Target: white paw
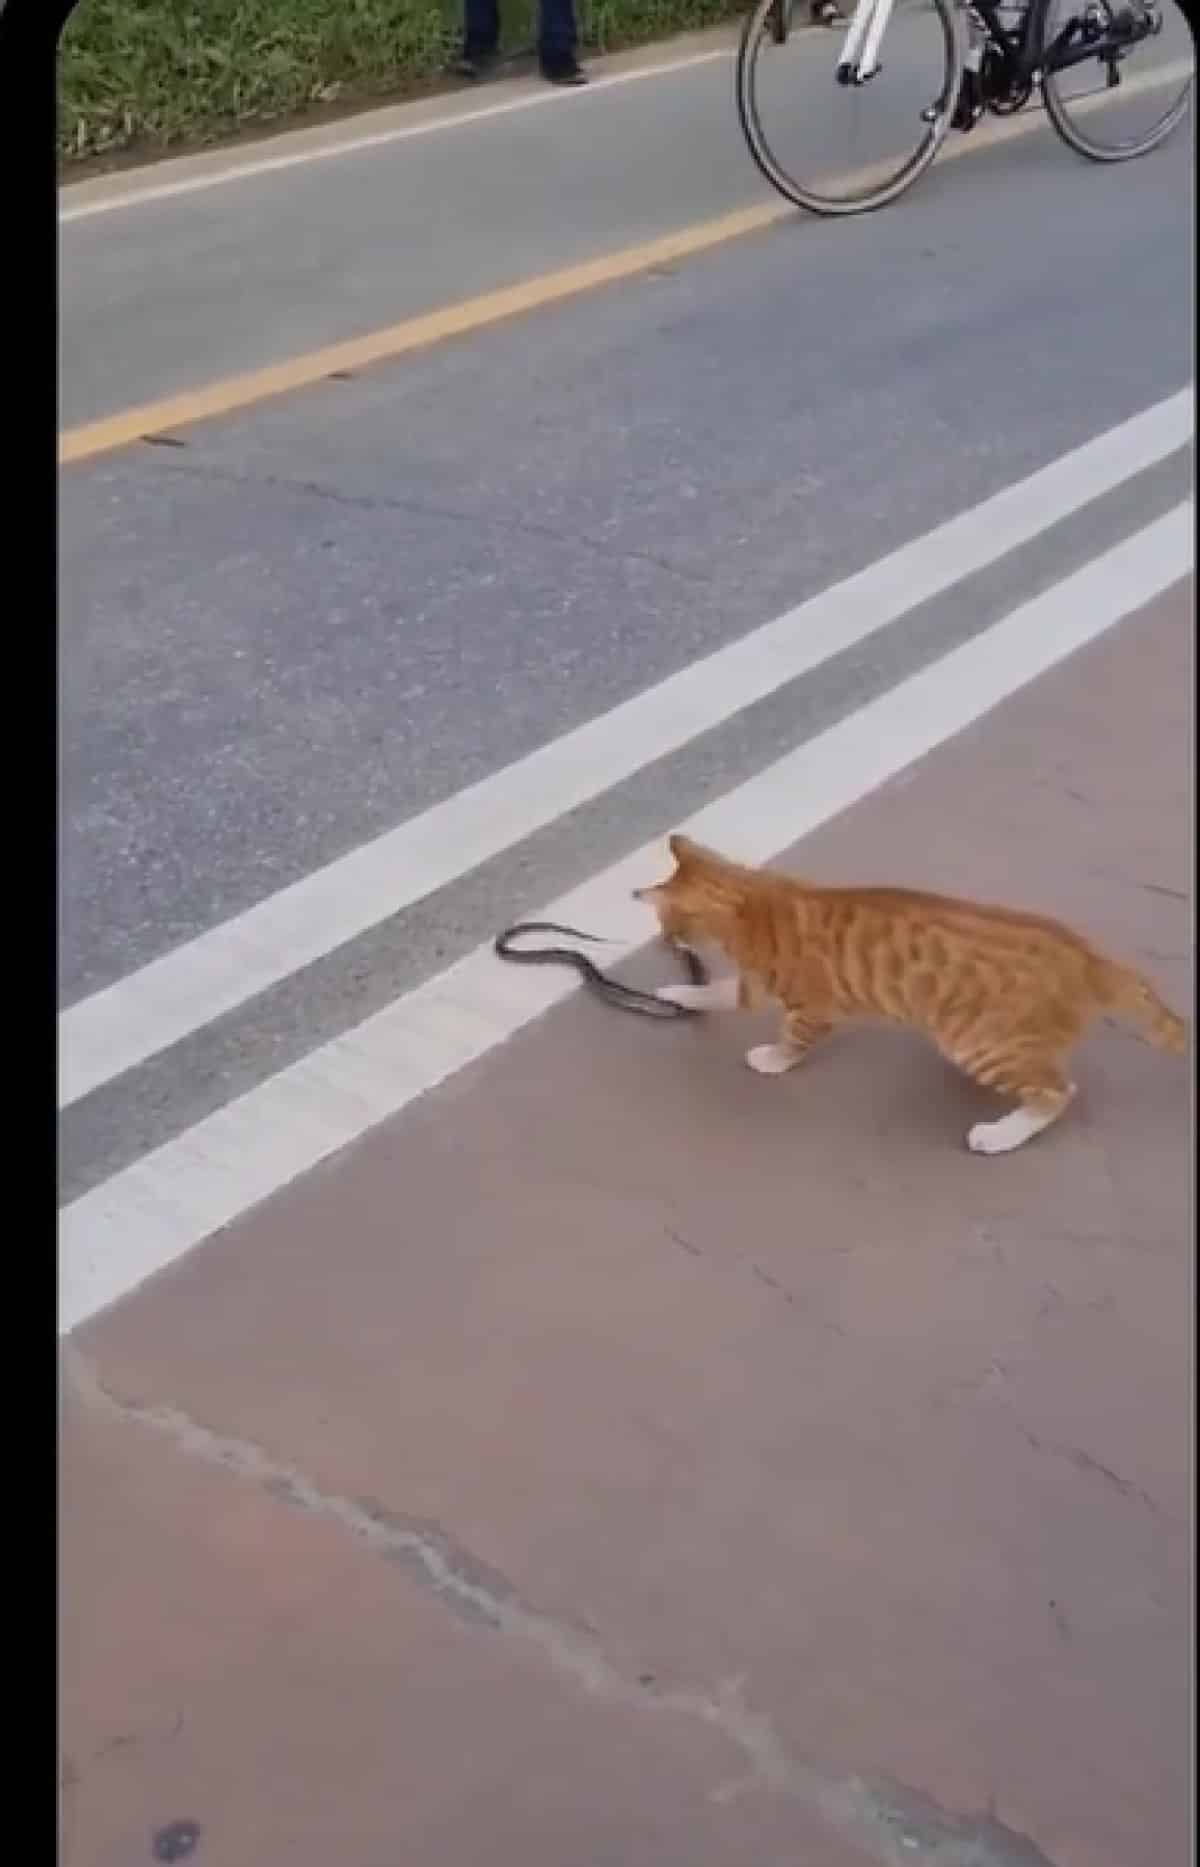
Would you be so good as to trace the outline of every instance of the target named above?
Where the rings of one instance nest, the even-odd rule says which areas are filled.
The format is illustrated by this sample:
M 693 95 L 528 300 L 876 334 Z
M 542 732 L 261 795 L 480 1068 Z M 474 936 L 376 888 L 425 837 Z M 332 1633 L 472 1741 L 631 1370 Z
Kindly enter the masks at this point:
M 1003 1128 L 1003 1121 L 980 1123 L 973 1125 L 967 1136 L 967 1145 L 971 1152 L 989 1155 L 1011 1151 L 1013 1147 L 1020 1145 L 1019 1140 L 1012 1140 L 997 1131 Z
M 778 1044 L 765 1044 L 750 1049 L 746 1054 L 745 1060 L 749 1068 L 760 1074 L 772 1076 L 783 1074 L 794 1066 L 799 1060 L 795 1052 L 786 1045 Z
M 993 1122 L 975 1124 L 969 1131 L 966 1141 L 970 1150 L 977 1153 L 995 1155 L 1012 1151 L 1022 1145 L 1047 1126 L 1052 1117 L 1041 1115 L 1025 1108 L 1019 1108 Z
M 656 989 L 655 995 L 659 1000 L 689 1010 L 702 1008 L 705 1002 L 704 988 L 685 984 L 662 986 Z
M 684 984 L 659 987 L 656 994 L 659 999 L 689 1010 L 702 1011 L 722 1011 L 736 1009 L 738 1000 L 738 985 L 737 976 L 701 984 Z

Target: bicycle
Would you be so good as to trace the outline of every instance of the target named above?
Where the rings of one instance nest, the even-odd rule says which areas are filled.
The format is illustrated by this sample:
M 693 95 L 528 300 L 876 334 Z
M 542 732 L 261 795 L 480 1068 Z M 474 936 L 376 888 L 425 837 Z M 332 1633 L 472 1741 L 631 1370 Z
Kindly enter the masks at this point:
M 1097 162 L 1123 161 L 1145 154 L 1168 137 L 1191 107 L 1194 45 L 1184 16 L 1162 0 L 858 0 L 847 22 L 829 0 L 757 0 L 743 27 L 737 63 L 737 108 L 748 148 L 761 173 L 788 201 L 822 216 L 867 212 L 894 200 L 926 171 L 951 128 L 969 132 L 986 111 L 1003 117 L 1023 110 L 1038 91 L 1058 137 L 1079 154 Z M 841 136 L 866 130 L 866 99 L 870 98 L 875 141 L 889 133 L 904 145 L 897 154 L 872 154 L 859 142 L 846 157 L 834 152 Z M 821 154 L 812 179 L 800 179 L 792 150 L 800 133 L 812 128 Z M 769 140 L 763 120 L 779 101 L 779 127 Z M 834 57 L 829 55 L 828 27 L 846 27 Z M 1136 105 L 1151 102 L 1150 120 L 1135 128 Z M 1150 101 L 1167 89 L 1173 92 L 1165 109 Z M 888 63 L 880 56 L 888 32 Z M 1163 31 L 1169 19 L 1179 31 Z

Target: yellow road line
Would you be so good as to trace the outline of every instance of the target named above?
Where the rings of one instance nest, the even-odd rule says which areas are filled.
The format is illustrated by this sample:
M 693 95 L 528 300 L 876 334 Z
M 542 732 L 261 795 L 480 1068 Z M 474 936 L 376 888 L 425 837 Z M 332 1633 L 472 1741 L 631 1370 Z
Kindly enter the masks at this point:
M 59 465 L 87 460 L 140 440 L 243 409 L 321 381 L 337 373 L 350 373 L 644 273 L 653 268 L 704 252 L 787 219 L 797 220 L 799 211 L 782 201 L 757 204 L 611 253 L 421 314 L 377 331 L 109 415 L 59 433 Z M 936 165 L 1017 137 L 1046 122 L 1041 111 L 996 120 L 967 137 L 942 146 Z M 1161 72 L 1126 87 L 1126 92 L 1164 81 Z
M 351 372 L 645 272 L 651 268 L 696 254 L 794 215 L 795 211 L 783 202 L 756 205 L 655 239 L 419 315 L 378 331 L 336 343 L 294 358 L 122 411 L 60 433 L 58 463 L 83 461 L 140 439 L 225 414 L 320 381 L 337 372 Z

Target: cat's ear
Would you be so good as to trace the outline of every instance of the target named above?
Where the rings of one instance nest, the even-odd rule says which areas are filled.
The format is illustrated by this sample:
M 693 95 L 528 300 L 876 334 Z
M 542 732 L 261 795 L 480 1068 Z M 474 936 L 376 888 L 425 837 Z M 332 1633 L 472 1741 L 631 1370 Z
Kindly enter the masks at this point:
M 668 841 L 669 850 L 679 869 L 684 870 L 696 866 L 703 861 L 705 852 L 686 835 L 676 833 L 669 836 Z

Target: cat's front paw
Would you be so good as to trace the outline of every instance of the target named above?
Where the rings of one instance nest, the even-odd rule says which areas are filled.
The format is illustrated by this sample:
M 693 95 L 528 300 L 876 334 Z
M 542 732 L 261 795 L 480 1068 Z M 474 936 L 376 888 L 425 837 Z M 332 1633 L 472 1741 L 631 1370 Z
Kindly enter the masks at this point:
M 705 988 L 687 984 L 661 986 L 656 989 L 655 995 L 659 1000 L 687 1010 L 699 1010 L 705 1008 L 707 1001 Z
M 750 1049 L 746 1054 L 745 1061 L 749 1068 L 757 1073 L 769 1076 L 781 1075 L 795 1066 L 800 1060 L 800 1055 L 789 1046 L 781 1044 L 764 1044 Z
M 996 1131 L 1002 1128 L 1002 1123 L 997 1121 L 974 1124 L 969 1130 L 966 1138 L 968 1149 L 974 1153 L 986 1155 L 993 1155 L 1009 1151 L 1017 1144 Z
M 1054 1117 L 1019 1107 L 1007 1115 L 994 1121 L 975 1124 L 968 1132 L 967 1145 L 972 1152 L 994 1156 L 1014 1151 L 1043 1130 Z
M 701 984 L 680 984 L 658 988 L 656 996 L 660 999 L 690 1011 L 720 1011 L 736 1009 L 738 998 L 738 982 L 736 976 Z

